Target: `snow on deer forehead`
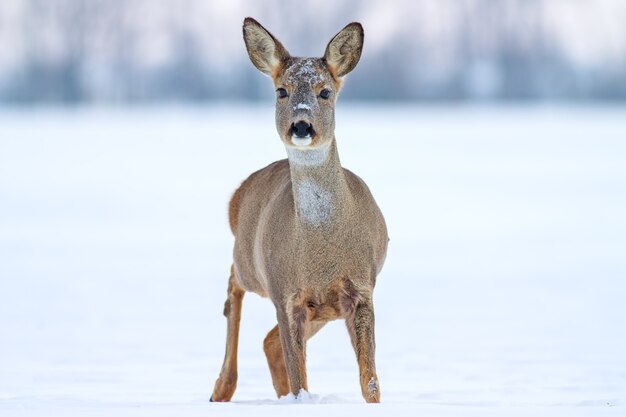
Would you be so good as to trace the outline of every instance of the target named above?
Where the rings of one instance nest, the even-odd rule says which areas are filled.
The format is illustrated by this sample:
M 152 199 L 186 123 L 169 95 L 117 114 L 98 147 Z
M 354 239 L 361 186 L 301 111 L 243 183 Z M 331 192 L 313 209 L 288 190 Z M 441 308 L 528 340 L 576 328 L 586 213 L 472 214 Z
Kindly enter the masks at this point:
M 330 81 L 330 75 L 324 65 L 319 58 L 306 58 L 297 60 L 285 70 L 286 79 L 292 85 L 305 82 L 312 86 L 321 83 Z

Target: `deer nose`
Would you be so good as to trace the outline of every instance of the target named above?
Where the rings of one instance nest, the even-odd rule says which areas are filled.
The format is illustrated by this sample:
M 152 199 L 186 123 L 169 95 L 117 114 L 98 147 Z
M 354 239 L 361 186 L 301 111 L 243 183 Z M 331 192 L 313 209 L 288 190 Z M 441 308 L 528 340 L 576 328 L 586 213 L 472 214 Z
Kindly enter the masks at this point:
M 309 136 L 310 136 L 312 127 L 311 124 L 305 121 L 301 120 L 294 124 L 293 123 L 292 131 L 292 135 L 294 135 L 299 138 L 303 138 Z

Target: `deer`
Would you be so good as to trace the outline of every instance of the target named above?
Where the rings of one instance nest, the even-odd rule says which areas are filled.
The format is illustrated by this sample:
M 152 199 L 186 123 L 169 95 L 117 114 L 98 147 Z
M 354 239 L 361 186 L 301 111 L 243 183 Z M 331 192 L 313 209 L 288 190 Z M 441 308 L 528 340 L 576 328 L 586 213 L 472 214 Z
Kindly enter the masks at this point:
M 368 404 L 380 402 L 380 388 L 375 363 L 375 347 L 373 289 L 385 259 L 389 240 L 384 218 L 368 187 L 361 178 L 340 165 L 335 136 L 335 104 L 344 78 L 359 62 L 363 46 L 364 32 L 361 23 L 351 22 L 330 40 L 322 58 L 292 57 L 282 44 L 255 19 L 248 17 L 243 21 L 243 37 L 249 58 L 257 69 L 272 80 L 276 93 L 276 129 L 286 149 L 287 158 L 273 163 L 251 174 L 232 195 L 229 204 L 229 224 L 234 236 L 233 258 L 224 308 L 227 325 L 226 351 L 223 364 L 212 393 L 211 401 L 230 401 L 237 386 L 237 353 L 242 301 L 247 291 L 270 299 L 276 309 L 277 325 L 264 337 L 263 346 L 275 391 L 279 398 L 291 394 L 298 398 L 308 391 L 306 367 L 306 342 L 331 320 L 344 319 L 357 358 L 362 396 Z

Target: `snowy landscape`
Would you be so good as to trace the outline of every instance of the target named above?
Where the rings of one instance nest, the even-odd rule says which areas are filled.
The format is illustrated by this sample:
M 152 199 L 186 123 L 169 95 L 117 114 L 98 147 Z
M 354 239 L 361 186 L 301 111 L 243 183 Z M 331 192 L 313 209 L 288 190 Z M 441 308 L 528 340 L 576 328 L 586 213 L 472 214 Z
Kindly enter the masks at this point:
M 233 243 L 225 211 L 230 194 L 248 174 L 287 155 L 274 129 L 273 104 L 209 105 L 203 107 L 2 109 L 0 117 L 0 416 L 361 416 L 626 416 L 626 109 L 622 106 L 523 106 L 477 107 L 343 104 L 340 99 L 337 111 L 337 141 L 342 164 L 366 180 L 386 218 L 391 240 L 387 260 L 375 290 L 378 373 L 381 387 L 381 405 L 365 405 L 360 393 L 357 364 L 343 321 L 331 323 L 308 343 L 307 356 L 310 398 L 300 403 L 276 399 L 262 347 L 263 337 L 277 322 L 271 302 L 249 293 L 244 299 L 239 348 L 239 383 L 232 403 L 208 402 L 223 359 L 226 322 L 222 314 Z

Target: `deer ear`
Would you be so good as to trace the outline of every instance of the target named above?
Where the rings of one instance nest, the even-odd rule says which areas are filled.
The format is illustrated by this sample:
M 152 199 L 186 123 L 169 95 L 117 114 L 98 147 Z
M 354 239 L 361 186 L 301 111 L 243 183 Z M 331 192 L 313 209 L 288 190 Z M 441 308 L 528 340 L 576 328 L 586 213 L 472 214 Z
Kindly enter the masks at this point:
M 290 57 L 289 53 L 277 39 L 259 23 L 253 18 L 248 17 L 244 19 L 243 28 L 243 35 L 249 57 L 256 68 L 268 76 L 272 76 L 275 70 L 281 62 Z
M 364 33 L 361 23 L 354 22 L 349 24 L 336 35 L 328 44 L 324 56 L 326 62 L 334 71 L 336 77 L 343 77 L 355 68 L 360 58 L 362 50 L 364 38 Z

